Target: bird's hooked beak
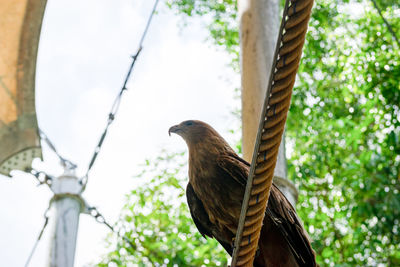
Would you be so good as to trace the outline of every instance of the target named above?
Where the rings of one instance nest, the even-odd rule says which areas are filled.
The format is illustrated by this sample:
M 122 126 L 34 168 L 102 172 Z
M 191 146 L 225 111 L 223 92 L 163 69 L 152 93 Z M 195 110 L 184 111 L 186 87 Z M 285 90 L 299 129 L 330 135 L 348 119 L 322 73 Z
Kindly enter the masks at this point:
M 172 126 L 170 129 L 169 127 L 168 133 L 170 137 L 171 135 L 171 133 L 176 133 L 180 130 L 179 125 L 176 125 Z

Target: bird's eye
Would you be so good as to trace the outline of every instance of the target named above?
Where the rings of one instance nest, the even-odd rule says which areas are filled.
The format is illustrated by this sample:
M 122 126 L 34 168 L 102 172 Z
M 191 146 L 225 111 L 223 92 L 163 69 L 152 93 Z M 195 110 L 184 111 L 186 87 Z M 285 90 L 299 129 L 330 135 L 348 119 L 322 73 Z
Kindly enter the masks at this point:
M 189 126 L 193 124 L 193 122 L 192 121 L 188 121 L 184 124 L 187 126 Z

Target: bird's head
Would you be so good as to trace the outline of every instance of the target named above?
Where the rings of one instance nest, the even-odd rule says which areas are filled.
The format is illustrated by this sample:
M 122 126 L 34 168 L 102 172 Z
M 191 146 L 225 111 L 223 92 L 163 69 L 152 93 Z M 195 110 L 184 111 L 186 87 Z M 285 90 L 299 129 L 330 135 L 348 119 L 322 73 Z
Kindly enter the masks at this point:
M 205 141 L 211 137 L 219 137 L 219 134 L 209 125 L 201 121 L 195 120 L 188 120 L 180 123 L 180 124 L 173 126 L 168 130 L 169 134 L 174 133 L 181 136 L 188 144 L 193 144 Z

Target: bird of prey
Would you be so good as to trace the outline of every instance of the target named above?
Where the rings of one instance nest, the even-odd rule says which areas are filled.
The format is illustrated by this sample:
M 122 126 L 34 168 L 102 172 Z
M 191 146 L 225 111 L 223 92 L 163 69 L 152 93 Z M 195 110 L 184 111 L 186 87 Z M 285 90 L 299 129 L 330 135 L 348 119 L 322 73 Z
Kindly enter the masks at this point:
M 180 136 L 186 141 L 189 151 L 189 181 L 186 191 L 187 201 L 193 221 L 201 234 L 205 237 L 215 238 L 231 256 L 233 249 L 233 243 L 240 215 L 241 207 L 250 166 L 248 162 L 239 157 L 223 138 L 209 125 L 201 121 L 189 120 L 169 128 L 169 134 L 174 133 Z M 315 254 L 310 244 L 308 236 L 296 214 L 295 210 L 286 198 L 276 186 L 272 185 L 262 229 L 253 266 L 317 266 L 315 259 Z

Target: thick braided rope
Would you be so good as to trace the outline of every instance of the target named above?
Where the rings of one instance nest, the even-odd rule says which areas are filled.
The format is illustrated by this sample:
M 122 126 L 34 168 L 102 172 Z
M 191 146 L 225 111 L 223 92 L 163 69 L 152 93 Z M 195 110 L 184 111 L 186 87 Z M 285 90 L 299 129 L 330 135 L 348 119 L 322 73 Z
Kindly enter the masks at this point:
M 285 6 L 277 44 L 275 54 L 273 66 L 263 108 L 248 180 L 245 193 L 237 232 L 236 236 L 232 261 L 232 267 L 237 266 L 252 266 L 257 248 L 258 242 L 272 183 L 279 147 L 284 129 L 296 75 L 298 68 L 313 3 L 313 0 L 287 0 Z

